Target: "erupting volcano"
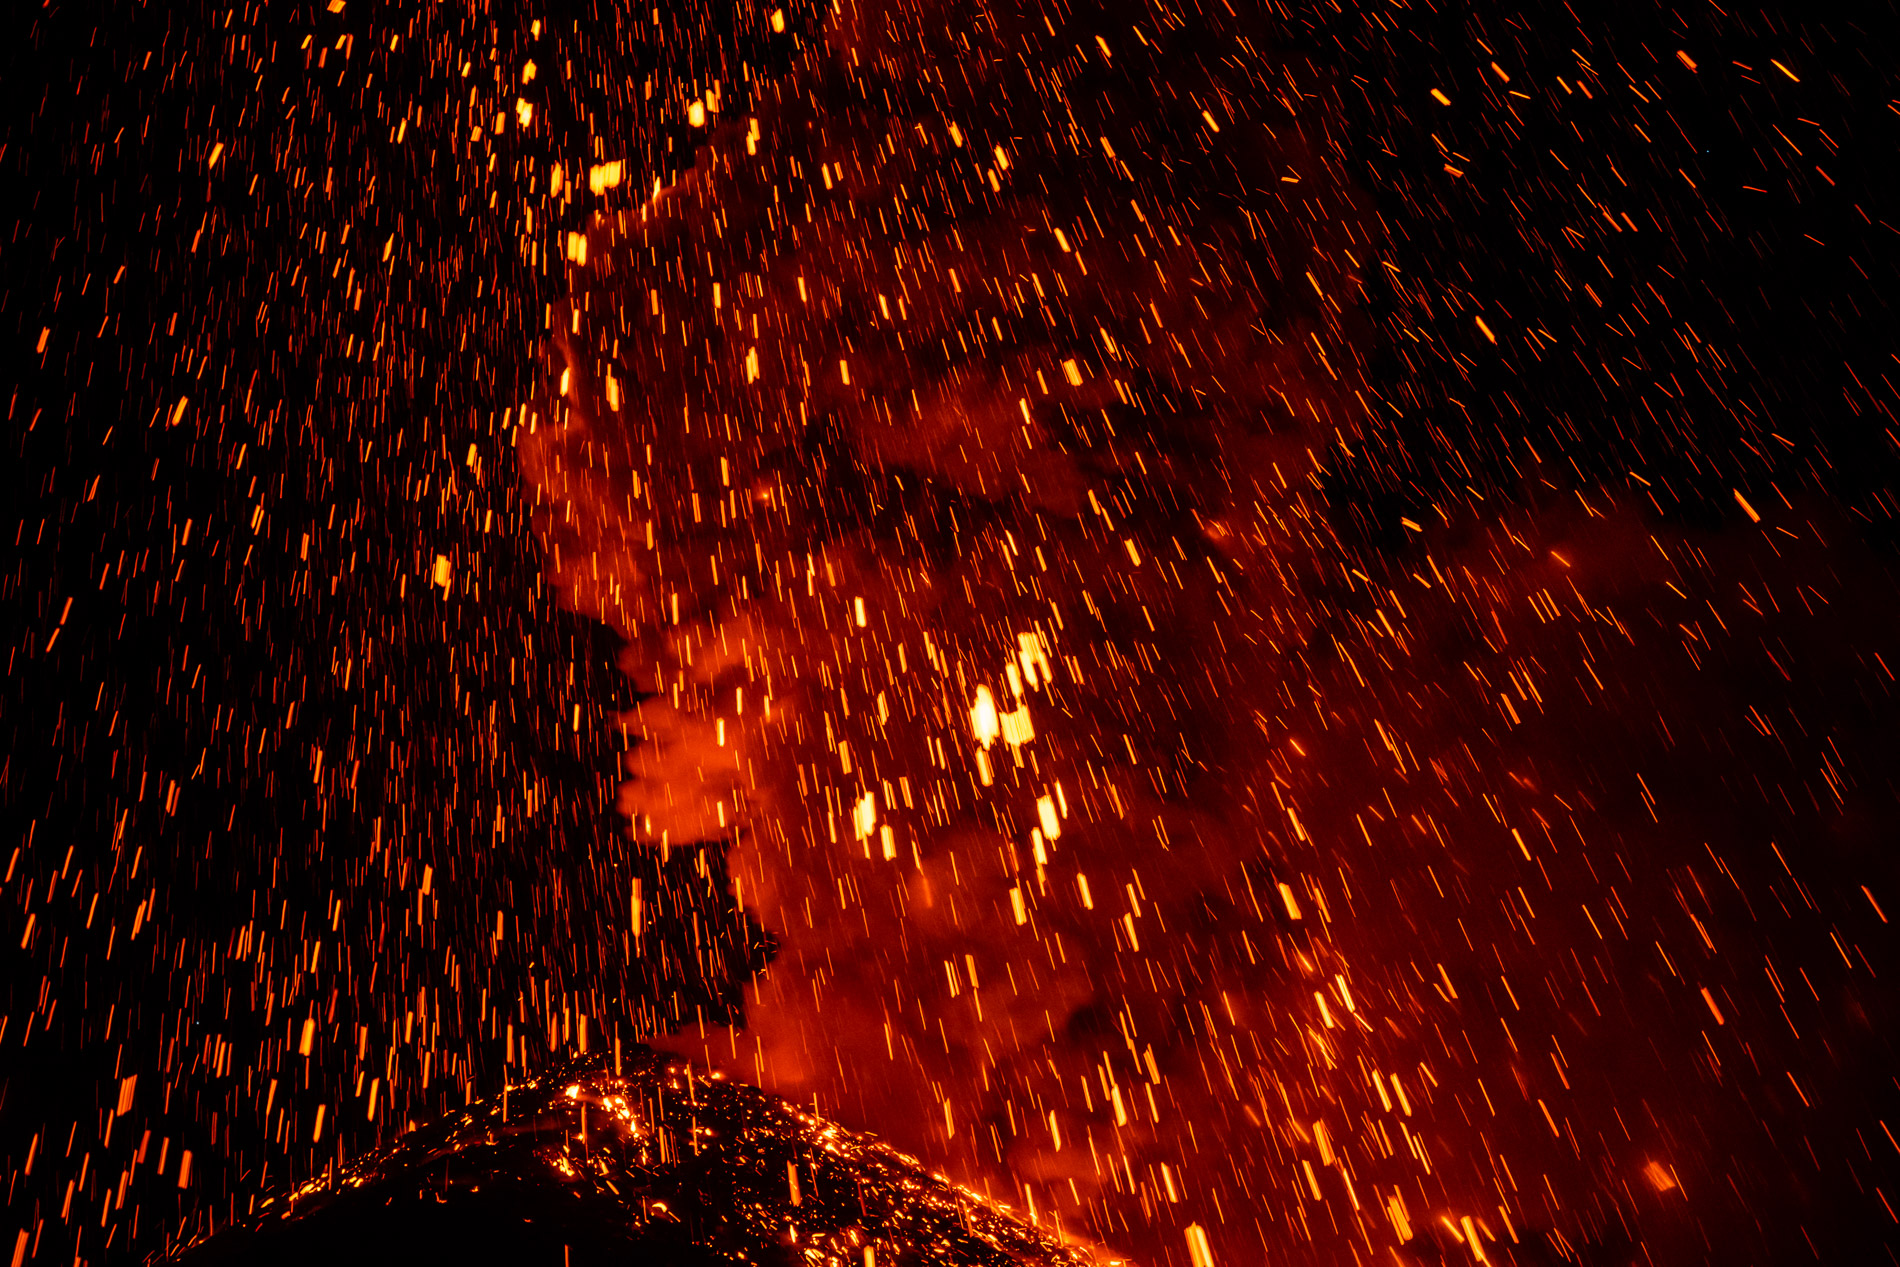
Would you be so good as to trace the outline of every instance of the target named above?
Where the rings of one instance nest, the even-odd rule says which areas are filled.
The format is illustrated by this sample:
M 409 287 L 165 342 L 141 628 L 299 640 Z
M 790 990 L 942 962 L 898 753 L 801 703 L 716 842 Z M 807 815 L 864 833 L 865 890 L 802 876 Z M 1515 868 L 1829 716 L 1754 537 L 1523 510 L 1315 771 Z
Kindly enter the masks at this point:
M 0 1102 L 18 1266 L 178 1252 L 200 1264 L 351 1256 L 890 1267 L 894 1264 L 1656 1264 L 1894 1261 L 1900 1181 L 1892 992 L 1900 604 L 1893 585 L 1894 357 L 1872 319 L 1892 252 L 1864 173 L 1872 84 L 1845 41 L 1712 15 L 1430 14 L 1402 7 L 840 0 L 810 7 L 377 15 L 334 1 L 280 32 L 257 7 L 205 22 L 237 77 L 188 149 L 199 221 L 150 279 L 149 327 L 219 321 L 123 403 L 75 405 L 108 358 L 51 314 L 20 327 L 46 368 L 11 405 L 44 515 L 19 521 L 12 729 L 0 790 L 29 823 L 0 882 L 17 942 Z M 134 368 L 108 270 L 47 262 L 48 306 L 103 303 L 80 332 Z M 299 119 L 292 78 L 356 107 L 357 170 Z M 1852 251 L 1825 286 L 1767 276 L 1799 238 Z M 258 143 L 278 56 L 290 142 Z M 89 120 L 62 162 L 106 162 Z M 1791 208 L 1744 212 L 1780 179 Z

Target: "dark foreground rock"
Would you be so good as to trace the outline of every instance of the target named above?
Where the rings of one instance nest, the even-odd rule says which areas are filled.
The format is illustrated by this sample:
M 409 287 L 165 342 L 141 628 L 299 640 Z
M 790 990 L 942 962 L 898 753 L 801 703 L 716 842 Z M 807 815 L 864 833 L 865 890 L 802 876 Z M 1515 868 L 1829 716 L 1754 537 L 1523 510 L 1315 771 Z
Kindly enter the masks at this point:
M 267 1200 L 256 1218 L 187 1249 L 174 1261 L 186 1267 L 244 1264 L 527 1264 L 662 1263 L 682 1267 L 745 1264 L 761 1267 L 890 1267 L 932 1264 L 1077 1266 L 1084 1256 L 978 1196 L 928 1173 L 909 1158 L 750 1087 L 700 1074 L 643 1049 L 613 1070 L 611 1061 L 582 1060 L 427 1126 L 333 1176 Z

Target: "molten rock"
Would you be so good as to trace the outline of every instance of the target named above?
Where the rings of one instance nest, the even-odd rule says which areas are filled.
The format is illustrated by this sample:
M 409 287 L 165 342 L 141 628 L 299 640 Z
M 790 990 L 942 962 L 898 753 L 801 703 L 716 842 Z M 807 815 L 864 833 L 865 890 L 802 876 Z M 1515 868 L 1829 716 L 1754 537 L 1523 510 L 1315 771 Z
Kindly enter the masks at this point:
M 697 1073 L 642 1049 L 615 1074 L 606 1060 L 582 1060 L 425 1127 L 336 1175 L 266 1202 L 259 1217 L 187 1250 L 177 1261 L 190 1267 L 348 1262 L 360 1265 L 500 1262 L 574 1265 L 637 1260 L 687 1265 L 807 1263 L 1074 1267 L 1085 1259 L 1058 1241 L 870 1138 L 851 1133 L 754 1088 Z

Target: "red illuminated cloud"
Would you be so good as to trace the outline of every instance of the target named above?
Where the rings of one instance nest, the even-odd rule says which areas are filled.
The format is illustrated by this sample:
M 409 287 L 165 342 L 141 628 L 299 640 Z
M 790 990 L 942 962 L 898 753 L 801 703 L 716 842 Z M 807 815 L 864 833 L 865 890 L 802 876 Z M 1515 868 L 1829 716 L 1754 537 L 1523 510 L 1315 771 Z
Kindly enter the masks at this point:
M 1658 1261 L 1688 1261 L 1700 1229 L 1680 1203 L 1719 1198 L 1724 1151 L 1751 1147 L 1706 1028 L 1731 1036 L 1718 968 L 1702 838 L 1750 830 L 1658 733 L 1734 736 L 1738 686 L 1711 678 L 1693 594 L 1723 621 L 1734 574 L 1779 594 L 1794 582 L 1770 543 L 1655 538 L 1610 494 L 1477 527 L 1432 523 L 1418 551 L 1372 575 L 1338 550 L 1315 507 L 1317 467 L 1363 425 L 1354 275 L 1376 250 L 1323 158 L 1318 105 L 1283 103 L 1325 85 L 1210 28 L 1225 58 L 1009 17 L 899 26 L 856 8 L 836 18 L 803 68 L 715 127 L 694 171 L 643 204 L 614 205 L 574 247 L 573 300 L 556 314 L 550 397 L 521 446 L 553 572 L 568 602 L 627 635 L 626 670 L 645 692 L 621 803 L 635 837 L 668 848 L 722 840 L 739 897 L 780 941 L 779 958 L 750 991 L 745 1032 L 675 1040 L 1090 1239 L 1150 1262 L 1188 1263 L 1198 1226 L 1215 1261 L 1341 1261 L 1364 1250 L 1509 1261 L 1521 1246 L 1604 1245 L 1640 1225 Z

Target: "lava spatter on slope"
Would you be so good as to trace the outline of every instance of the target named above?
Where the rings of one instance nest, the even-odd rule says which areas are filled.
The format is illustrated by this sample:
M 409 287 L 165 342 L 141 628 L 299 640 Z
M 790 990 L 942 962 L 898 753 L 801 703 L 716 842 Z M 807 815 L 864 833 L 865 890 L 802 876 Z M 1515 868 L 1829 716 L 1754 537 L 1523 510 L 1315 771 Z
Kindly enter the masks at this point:
M 559 1262 L 587 1266 L 639 1257 L 684 1265 L 931 1264 L 961 1267 L 1077 1267 L 1088 1260 L 883 1145 L 749 1088 L 636 1049 L 619 1061 L 575 1060 L 447 1116 L 330 1176 L 265 1202 L 257 1218 L 177 1257 L 180 1267 L 249 1263 Z

